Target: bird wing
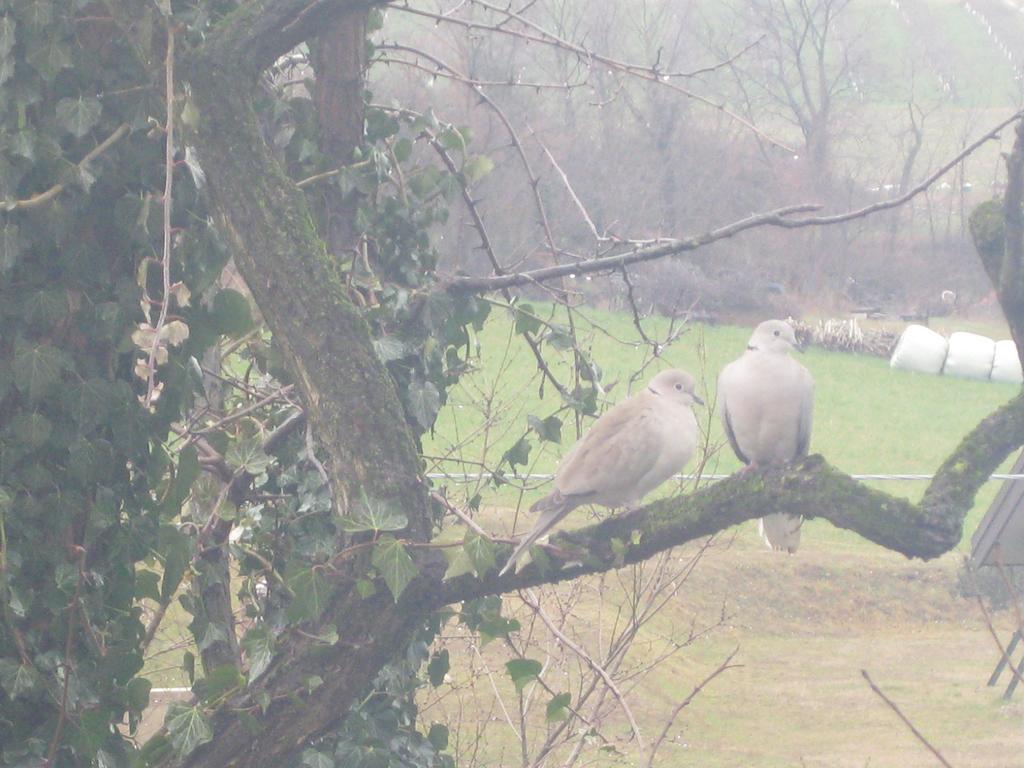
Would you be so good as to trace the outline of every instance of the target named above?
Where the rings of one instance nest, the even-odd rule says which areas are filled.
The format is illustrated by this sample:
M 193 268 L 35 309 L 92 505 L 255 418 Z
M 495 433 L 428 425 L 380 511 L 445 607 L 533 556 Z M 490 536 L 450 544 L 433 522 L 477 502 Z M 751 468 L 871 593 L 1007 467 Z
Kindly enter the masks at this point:
M 720 374 L 718 386 L 718 392 L 722 402 L 721 411 L 723 427 L 729 442 L 735 454 L 739 460 L 745 464 L 750 464 L 750 460 L 741 449 L 737 439 L 730 415 L 729 408 L 729 391 L 730 387 L 728 373 L 733 364 L 729 364 Z
M 796 453 L 795 458 L 801 458 L 807 455 L 809 449 L 812 429 L 813 413 L 814 384 L 812 376 L 803 368 L 802 385 L 800 395 L 800 405 L 797 438 Z
M 660 436 L 656 424 L 654 396 L 644 392 L 618 405 L 599 418 L 573 450 L 556 477 L 556 486 L 563 497 L 576 498 L 593 496 L 599 502 L 602 496 L 613 494 L 636 484 L 651 467 L 660 449 Z

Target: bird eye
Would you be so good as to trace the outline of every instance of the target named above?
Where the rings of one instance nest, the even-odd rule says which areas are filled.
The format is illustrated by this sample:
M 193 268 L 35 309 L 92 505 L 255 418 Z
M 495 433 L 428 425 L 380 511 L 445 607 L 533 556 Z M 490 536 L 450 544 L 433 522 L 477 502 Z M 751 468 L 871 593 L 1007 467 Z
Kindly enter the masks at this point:
M 683 389 L 683 385 L 678 383 L 675 385 L 675 389 L 680 391 Z
M 780 335 L 780 331 L 778 330 L 776 330 L 773 332 L 775 337 L 777 337 Z

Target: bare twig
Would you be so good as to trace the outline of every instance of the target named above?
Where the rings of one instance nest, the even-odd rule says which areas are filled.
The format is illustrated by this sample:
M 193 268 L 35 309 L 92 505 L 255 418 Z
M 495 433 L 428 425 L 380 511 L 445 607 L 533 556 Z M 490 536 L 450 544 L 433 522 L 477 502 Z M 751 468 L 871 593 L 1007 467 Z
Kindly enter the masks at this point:
M 941 764 L 947 768 L 952 768 L 952 766 L 944 757 L 921 733 L 893 701 L 885 695 L 883 691 L 874 683 L 866 670 L 862 669 L 861 674 L 875 694 L 879 696 L 896 714 L 918 740 L 924 746 L 938 759 Z
M 621 708 L 629 723 L 634 736 L 641 751 L 646 751 L 644 741 L 636 720 L 623 694 L 607 670 L 594 659 L 589 653 L 561 631 L 541 607 L 536 594 L 531 590 L 527 589 L 522 594 L 524 602 L 528 605 L 547 627 L 554 636 L 582 660 L 599 676 L 615 698 Z
M 737 646 L 719 666 L 694 687 L 691 691 L 673 710 L 666 722 L 662 731 L 652 746 L 648 756 L 647 764 L 648 768 L 652 768 L 657 751 L 666 738 L 671 727 L 679 715 L 711 681 L 729 669 L 743 666 L 730 664 L 740 649 Z
M 487 277 L 453 277 L 446 283 L 450 291 L 486 291 L 526 284 L 535 284 L 572 274 L 581 274 L 620 269 L 626 265 L 654 260 L 698 249 L 714 242 L 732 237 L 747 230 L 769 226 L 790 229 L 836 224 L 861 218 L 900 206 L 923 192 L 985 143 L 994 138 L 1008 125 L 1024 116 L 1024 112 L 1017 112 L 988 131 L 912 189 L 900 196 L 858 209 L 835 215 L 793 218 L 794 214 L 820 210 L 821 204 L 798 204 L 752 215 L 699 235 L 634 249 L 627 252 L 561 265 L 506 275 Z
M 60 182 L 41 192 L 26 199 L 7 202 L 2 204 L 2 208 L 7 212 L 37 208 L 50 202 L 58 196 L 66 187 L 65 182 Z M 102 142 L 84 156 L 75 167 L 79 172 L 85 170 L 91 162 L 103 154 L 113 145 L 130 132 L 129 124 L 125 123 L 119 126 Z

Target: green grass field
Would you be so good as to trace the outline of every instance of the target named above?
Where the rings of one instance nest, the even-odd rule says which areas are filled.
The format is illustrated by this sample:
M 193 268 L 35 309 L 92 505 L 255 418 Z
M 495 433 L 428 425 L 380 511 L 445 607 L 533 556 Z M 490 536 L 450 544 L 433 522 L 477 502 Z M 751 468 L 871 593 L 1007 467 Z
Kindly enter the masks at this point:
M 687 709 L 658 755 L 657 766 L 928 766 L 936 763 L 865 684 L 859 672 L 864 668 L 956 766 L 1012 766 L 1024 744 L 1021 703 L 1002 704 L 998 690 L 983 686 L 998 654 L 977 605 L 955 594 L 962 554 L 950 554 L 932 563 L 911 562 L 820 521 L 806 524 L 801 551 L 792 558 L 765 551 L 751 522 L 706 554 L 680 594 L 649 628 L 650 637 L 670 637 L 682 627 L 711 625 L 726 610 L 730 619 L 670 660 L 628 695 L 638 720 L 656 734 L 666 713 L 735 647 L 742 667 L 719 676 Z M 891 371 L 886 360 L 811 350 L 802 359 L 817 379 L 816 418 L 812 449 L 850 473 L 931 473 L 978 420 L 1016 393 L 1014 387 Z M 508 321 L 497 311 L 481 336 L 480 368 L 455 391 L 426 452 L 492 464 L 526 429 L 526 415 L 548 416 L 561 404 L 550 388 L 541 399 L 531 353 L 515 340 L 508 346 Z M 644 358 L 629 317 L 587 309 L 580 329 L 612 387 L 609 402 L 623 398 L 624 382 Z M 744 349 L 748 328 L 693 326 L 649 371 L 679 365 L 703 377 L 711 404 L 717 370 Z M 477 758 L 479 765 L 520 765 L 519 744 L 496 711 L 494 689 L 480 685 L 473 695 L 481 722 L 461 721 L 485 733 Z M 533 520 L 523 511 L 539 491 L 520 493 L 473 484 L 466 495 L 483 490 L 484 508 L 479 519 L 492 530 L 524 529 Z M 573 611 L 567 629 L 582 645 L 599 646 L 611 613 L 607 604 L 585 597 Z M 515 702 L 501 668 L 509 653 L 494 642 L 478 658 L 493 672 L 506 707 Z M 567 424 L 562 445 L 532 451 L 530 472 L 548 472 L 572 441 Z M 994 482 L 985 487 L 968 519 L 962 550 L 998 487 Z M 453 710 L 443 694 L 426 696 L 425 723 Z M 726 447 L 708 462 L 708 472 L 730 472 L 738 466 Z M 878 483 L 888 491 L 917 499 L 925 482 Z M 623 748 L 622 764 L 643 764 L 635 746 Z M 488 430 L 478 427 L 483 409 L 499 416 Z M 572 588 L 558 587 L 547 597 L 557 605 Z M 712 445 L 722 443 L 717 419 L 710 420 Z M 995 618 L 1004 637 L 1009 634 L 1010 614 Z M 565 525 L 585 524 L 588 513 L 578 510 Z M 463 686 L 470 677 L 468 666 L 451 674 Z M 667 320 L 649 323 L 651 336 L 664 332 Z M 628 733 L 624 719 L 612 717 L 622 738 Z M 515 613 L 525 619 L 530 613 L 510 598 Z M 1001 335 L 998 324 L 973 329 Z M 554 365 L 562 372 L 570 365 L 567 356 Z M 473 471 L 449 461 L 449 471 Z M 945 331 L 969 325 L 950 320 Z M 598 764 L 621 764 L 606 756 Z

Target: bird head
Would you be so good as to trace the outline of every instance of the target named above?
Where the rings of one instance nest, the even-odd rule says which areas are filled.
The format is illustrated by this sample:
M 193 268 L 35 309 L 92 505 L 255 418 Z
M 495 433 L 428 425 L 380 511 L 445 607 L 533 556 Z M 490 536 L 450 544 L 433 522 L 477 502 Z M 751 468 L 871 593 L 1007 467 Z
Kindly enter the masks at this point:
M 660 373 L 652 379 L 648 386 L 649 391 L 660 396 L 664 396 L 691 406 L 695 403 L 704 406 L 704 402 L 695 392 L 696 383 L 693 377 L 685 371 L 678 369 L 670 369 Z
M 802 351 L 797 342 L 793 327 L 787 322 L 780 320 L 767 320 L 757 326 L 748 342 L 748 350 L 755 350 L 782 353 L 787 353 L 793 350 Z

